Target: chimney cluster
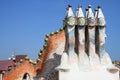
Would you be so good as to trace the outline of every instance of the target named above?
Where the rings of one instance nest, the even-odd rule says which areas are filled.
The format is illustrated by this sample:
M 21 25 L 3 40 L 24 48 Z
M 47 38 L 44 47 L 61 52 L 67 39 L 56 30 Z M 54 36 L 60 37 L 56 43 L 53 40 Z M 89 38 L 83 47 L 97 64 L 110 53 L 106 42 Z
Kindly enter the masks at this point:
M 72 10 L 72 6 L 70 5 L 68 5 L 67 10 L 67 14 L 64 21 L 64 25 L 75 26 L 75 25 L 82 26 L 88 25 L 89 26 L 105 26 L 106 24 L 106 22 L 103 14 L 100 6 L 99 6 L 95 9 L 95 13 L 92 12 L 92 7 L 90 4 L 87 9 L 86 7 L 86 13 L 85 17 L 84 14 L 82 10 L 82 6 L 80 5 L 77 7 L 76 12 L 76 16 L 74 16 L 74 14 Z
M 85 16 L 82 10 L 82 6 L 80 4 L 77 8 L 76 10 L 76 14 L 75 16 L 72 10 L 72 6 L 70 5 L 68 5 L 67 10 L 67 14 L 64 21 L 62 22 L 64 23 L 66 36 L 65 49 L 64 51 L 68 53 L 68 54 L 71 53 L 71 49 L 69 49 L 71 46 L 75 48 L 72 48 L 73 50 L 72 54 L 75 51 L 76 54 L 85 53 L 83 52 L 80 51 L 85 51 L 85 52 L 88 56 L 95 53 L 100 57 L 101 44 L 105 44 L 105 37 L 103 36 L 105 33 L 105 29 L 106 23 L 104 15 L 103 15 L 101 7 L 99 6 L 96 8 L 94 13 L 93 14 L 92 7 L 90 4 L 86 10 L 86 14 Z

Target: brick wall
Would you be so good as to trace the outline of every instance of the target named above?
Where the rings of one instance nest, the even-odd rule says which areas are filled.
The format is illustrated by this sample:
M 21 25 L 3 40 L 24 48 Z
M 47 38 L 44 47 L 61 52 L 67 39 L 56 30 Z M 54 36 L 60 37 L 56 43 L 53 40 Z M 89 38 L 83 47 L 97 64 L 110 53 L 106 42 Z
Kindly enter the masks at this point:
M 17 66 L 11 70 L 6 74 L 3 75 L 3 80 L 22 80 L 23 77 L 25 73 L 28 73 L 30 76 L 32 78 L 36 76 L 36 69 L 35 71 L 36 68 L 34 67 L 36 66 L 30 63 L 28 62 L 30 61 L 23 61 L 23 63 L 17 64 Z

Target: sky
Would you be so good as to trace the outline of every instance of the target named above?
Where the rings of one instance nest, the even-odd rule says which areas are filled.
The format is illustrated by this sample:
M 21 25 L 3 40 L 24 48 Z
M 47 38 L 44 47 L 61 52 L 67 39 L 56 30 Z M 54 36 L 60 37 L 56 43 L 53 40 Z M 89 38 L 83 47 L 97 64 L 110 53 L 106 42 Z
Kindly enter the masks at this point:
M 106 32 L 107 36 L 106 41 L 106 50 L 109 54 L 112 60 L 120 60 L 120 19 L 119 21 L 120 17 L 120 0 L 0 0 L 0 60 L 8 59 L 15 52 L 16 55 L 23 54 L 24 56 L 24 54 L 28 55 L 31 59 L 36 60 L 39 52 L 43 47 L 45 36 L 47 34 L 54 32 L 62 27 L 63 27 L 63 25 L 62 21 L 64 20 L 66 13 L 66 8 L 68 4 L 71 4 L 73 8 L 74 14 L 76 10 L 76 7 L 80 4 L 82 5 L 83 9 L 84 13 L 85 12 L 85 8 L 87 8 L 89 4 L 91 4 L 93 9 L 93 10 L 99 5 L 101 6 L 105 17 L 107 22 Z

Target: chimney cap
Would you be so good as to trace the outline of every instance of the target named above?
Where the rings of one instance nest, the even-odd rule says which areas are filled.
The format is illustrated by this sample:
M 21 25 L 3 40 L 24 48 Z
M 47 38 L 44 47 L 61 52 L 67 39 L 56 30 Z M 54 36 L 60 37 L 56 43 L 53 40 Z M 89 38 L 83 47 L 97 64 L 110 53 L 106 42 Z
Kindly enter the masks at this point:
M 98 11 L 97 7 L 95 10 L 96 11 Z
M 69 3 L 68 7 L 72 7 L 71 3 L 70 5 Z
M 93 5 L 88 5 L 88 8 L 91 8 L 92 6 Z
M 88 8 L 84 9 L 87 11 L 88 11 Z
M 100 6 L 99 4 L 98 9 L 102 7 Z
M 76 12 L 77 11 L 80 9 L 76 8 Z

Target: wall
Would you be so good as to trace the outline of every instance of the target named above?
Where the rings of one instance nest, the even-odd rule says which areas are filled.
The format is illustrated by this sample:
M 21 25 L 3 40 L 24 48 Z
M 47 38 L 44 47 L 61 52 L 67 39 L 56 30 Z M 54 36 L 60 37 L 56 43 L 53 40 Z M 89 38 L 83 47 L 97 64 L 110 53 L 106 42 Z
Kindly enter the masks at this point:
M 4 74 L 3 76 L 3 80 L 22 80 L 23 77 L 25 73 L 28 73 L 32 79 L 35 75 L 36 77 L 36 74 L 35 65 L 32 64 L 28 61 L 24 61 L 23 63 L 19 64 L 17 64 L 17 66 L 15 68 L 8 72 L 8 74 Z

